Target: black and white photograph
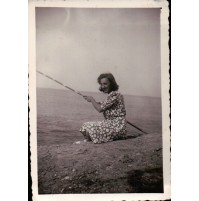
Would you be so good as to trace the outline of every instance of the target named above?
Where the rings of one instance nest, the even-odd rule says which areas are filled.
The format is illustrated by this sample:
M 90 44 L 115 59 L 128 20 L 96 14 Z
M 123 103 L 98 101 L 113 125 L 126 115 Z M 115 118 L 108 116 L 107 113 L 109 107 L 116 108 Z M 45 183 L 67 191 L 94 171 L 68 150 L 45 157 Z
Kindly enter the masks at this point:
M 30 59 L 29 67 L 30 101 L 31 169 L 33 196 L 33 200 L 58 200 L 65 197 L 71 200 L 85 199 L 108 200 L 136 199 L 143 200 L 163 200 L 170 199 L 170 150 L 169 87 L 168 4 L 164 1 L 150 1 L 146 4 L 130 3 L 123 4 L 119 1 L 118 5 L 113 3 L 107 4 L 105 2 L 80 4 L 64 2 L 60 4 L 33 1 L 29 3 L 30 33 L 29 31 Z

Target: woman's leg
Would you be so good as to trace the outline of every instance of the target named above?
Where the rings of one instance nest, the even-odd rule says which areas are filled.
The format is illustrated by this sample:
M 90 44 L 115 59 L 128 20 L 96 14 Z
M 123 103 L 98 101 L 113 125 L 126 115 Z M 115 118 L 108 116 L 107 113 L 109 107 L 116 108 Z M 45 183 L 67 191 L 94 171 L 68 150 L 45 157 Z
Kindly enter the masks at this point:
M 86 133 L 85 137 L 87 141 L 91 141 L 91 139 L 88 131 L 86 130 L 85 134 Z
M 80 131 L 83 135 L 86 140 L 87 141 L 91 141 L 91 139 L 88 131 L 86 130 L 82 131 Z

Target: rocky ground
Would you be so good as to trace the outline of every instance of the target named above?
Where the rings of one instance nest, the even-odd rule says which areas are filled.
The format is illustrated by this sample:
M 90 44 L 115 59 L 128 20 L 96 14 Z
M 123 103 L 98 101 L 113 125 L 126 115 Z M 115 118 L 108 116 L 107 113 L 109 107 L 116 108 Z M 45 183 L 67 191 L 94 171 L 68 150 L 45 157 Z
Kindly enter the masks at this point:
M 126 140 L 122 140 L 101 144 L 94 144 L 90 142 L 78 144 L 68 143 L 56 145 L 46 145 L 38 146 L 38 174 L 39 194 L 55 194 L 78 193 L 163 193 L 163 180 L 162 157 L 162 141 L 161 134 L 157 133 L 151 133 L 146 135 L 130 136 Z

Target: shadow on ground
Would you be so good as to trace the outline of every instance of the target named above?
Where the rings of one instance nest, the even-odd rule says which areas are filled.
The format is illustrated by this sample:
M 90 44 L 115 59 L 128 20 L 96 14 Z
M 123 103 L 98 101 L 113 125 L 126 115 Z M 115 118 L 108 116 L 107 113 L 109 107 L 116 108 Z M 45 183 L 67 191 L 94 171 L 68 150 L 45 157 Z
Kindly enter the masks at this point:
M 132 185 L 132 187 L 136 193 L 163 193 L 163 172 L 162 168 L 154 168 L 156 169 L 139 170 L 135 170 L 128 172 L 128 182 L 131 187 Z

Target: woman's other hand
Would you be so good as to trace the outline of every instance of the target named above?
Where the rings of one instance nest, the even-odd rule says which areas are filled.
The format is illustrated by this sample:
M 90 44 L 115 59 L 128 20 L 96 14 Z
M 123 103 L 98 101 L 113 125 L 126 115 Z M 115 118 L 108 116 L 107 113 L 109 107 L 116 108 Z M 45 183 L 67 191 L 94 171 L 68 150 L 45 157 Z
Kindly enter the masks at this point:
M 91 102 L 94 107 L 98 112 L 102 112 L 103 111 L 101 107 L 101 104 L 97 103 L 93 97 L 91 96 L 83 96 L 85 100 L 88 100 L 86 101 Z
M 89 101 L 87 102 L 93 102 L 91 101 L 95 99 L 91 96 L 83 96 L 85 100 Z

